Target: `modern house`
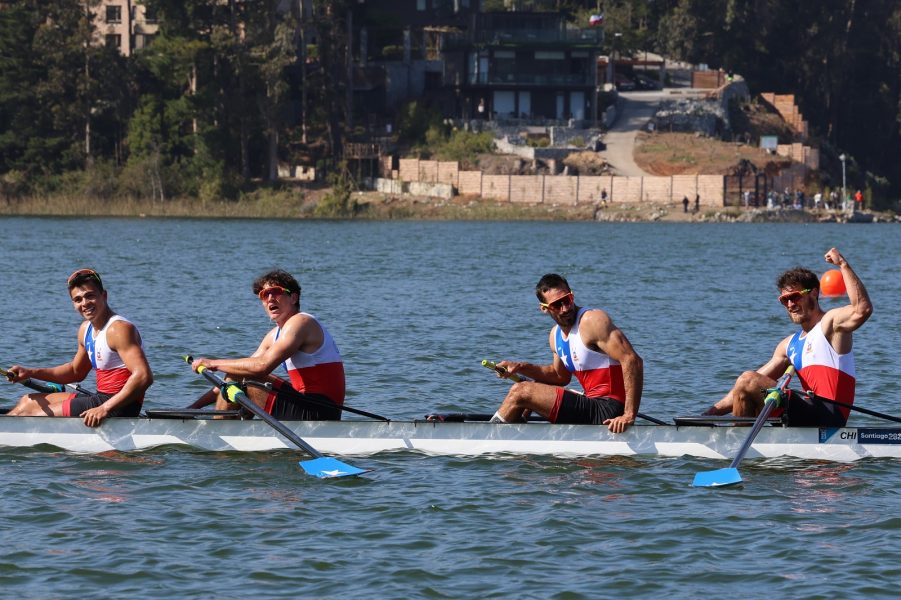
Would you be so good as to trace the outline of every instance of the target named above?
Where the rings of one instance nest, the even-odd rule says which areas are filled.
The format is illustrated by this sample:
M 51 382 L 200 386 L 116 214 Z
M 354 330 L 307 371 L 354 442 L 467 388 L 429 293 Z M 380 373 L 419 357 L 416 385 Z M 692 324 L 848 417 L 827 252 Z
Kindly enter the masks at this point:
M 354 9 L 353 26 L 354 35 L 353 46 L 357 69 L 354 81 L 357 107 L 389 111 L 406 101 L 427 96 L 432 103 L 440 105 L 445 115 L 465 119 L 583 120 L 592 122 L 596 120 L 597 59 L 603 39 L 602 28 L 576 29 L 567 24 L 562 14 L 551 12 L 480 12 L 477 0 L 360 0 Z

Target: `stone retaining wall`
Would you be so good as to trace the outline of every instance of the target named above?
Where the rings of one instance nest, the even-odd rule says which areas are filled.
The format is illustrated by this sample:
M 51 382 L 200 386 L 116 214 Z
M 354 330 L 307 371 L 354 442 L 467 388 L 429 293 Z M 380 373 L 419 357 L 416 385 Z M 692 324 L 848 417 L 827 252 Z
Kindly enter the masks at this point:
M 693 204 L 695 196 L 699 194 L 702 207 L 724 207 L 724 177 L 719 175 L 679 175 L 668 177 L 651 177 L 536 175 L 491 175 L 476 171 L 461 171 L 457 162 L 428 161 L 416 159 L 400 159 L 396 177 L 404 182 L 419 182 L 436 186 L 428 189 L 440 190 L 440 196 L 445 198 L 447 184 L 458 194 L 479 196 L 505 202 L 536 204 L 596 204 L 600 202 L 601 191 L 606 189 L 608 203 L 642 203 L 679 204 L 686 195 Z M 383 190 L 393 189 L 386 185 Z

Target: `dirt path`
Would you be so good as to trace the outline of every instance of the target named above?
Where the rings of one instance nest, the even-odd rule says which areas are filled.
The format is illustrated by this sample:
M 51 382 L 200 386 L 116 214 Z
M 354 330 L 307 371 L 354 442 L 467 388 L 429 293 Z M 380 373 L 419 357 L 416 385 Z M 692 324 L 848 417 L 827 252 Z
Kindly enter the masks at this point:
M 653 116 L 660 101 L 667 95 L 663 92 L 643 91 L 639 92 L 624 92 L 620 94 L 620 112 L 612 128 L 603 136 L 606 147 L 602 154 L 609 164 L 613 166 L 618 175 L 627 176 L 647 176 L 652 175 L 644 171 L 636 164 L 633 157 L 636 135 Z

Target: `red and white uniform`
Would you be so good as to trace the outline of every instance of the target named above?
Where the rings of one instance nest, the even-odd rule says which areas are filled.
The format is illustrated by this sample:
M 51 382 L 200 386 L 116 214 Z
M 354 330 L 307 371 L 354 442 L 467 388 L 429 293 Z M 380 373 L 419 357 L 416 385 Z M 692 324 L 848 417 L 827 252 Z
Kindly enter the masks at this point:
M 324 395 L 337 404 L 343 405 L 345 397 L 345 375 L 342 358 L 332 337 L 322 324 L 313 316 L 308 313 L 301 313 L 311 318 L 318 323 L 323 332 L 324 339 L 322 344 L 314 353 L 297 352 L 286 360 L 283 364 L 288 373 L 292 387 L 300 393 Z M 277 340 L 281 330 L 277 328 L 276 335 Z
M 798 374 L 799 381 L 805 391 L 811 391 L 818 396 L 853 405 L 855 391 L 856 377 L 855 363 L 853 353 L 839 354 L 832 346 L 822 332 L 822 321 L 805 334 L 802 329 L 794 335 L 788 344 L 787 355 Z M 846 419 L 851 410 L 839 407 Z
M 555 350 L 569 372 L 574 374 L 589 398 L 606 397 L 625 403 L 625 386 L 621 364 L 604 353 L 587 348 L 579 333 L 579 324 L 585 312 L 592 309 L 584 307 L 579 310 L 574 325 L 568 335 L 564 335 L 558 324 L 554 329 Z
M 107 339 L 107 332 L 111 324 L 117 321 L 131 322 L 121 316 L 113 315 L 106 323 L 103 328 L 95 333 L 93 325 L 89 322 L 84 337 L 84 345 L 96 374 L 97 392 L 113 395 L 117 393 L 123 388 L 131 373 L 126 367 L 119 354 L 110 348 Z

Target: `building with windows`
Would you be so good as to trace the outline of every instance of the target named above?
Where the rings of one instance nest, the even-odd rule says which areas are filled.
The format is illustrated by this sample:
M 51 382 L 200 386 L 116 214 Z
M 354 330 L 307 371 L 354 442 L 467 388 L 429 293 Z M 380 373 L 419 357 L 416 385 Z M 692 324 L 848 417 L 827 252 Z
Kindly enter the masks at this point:
M 153 38 L 159 32 L 155 14 L 145 5 L 131 0 L 102 0 L 97 5 L 91 8 L 97 42 L 118 49 L 124 56 L 129 56 L 135 51 L 145 47 L 150 44 Z
M 597 118 L 597 61 L 603 39 L 603 28 L 575 29 L 560 13 L 520 11 L 482 13 L 477 0 L 359 0 L 354 8 L 353 45 L 357 68 L 354 83 L 358 105 L 390 110 L 407 100 L 425 97 L 445 114 L 467 119 L 552 121 L 575 120 L 594 123 Z

